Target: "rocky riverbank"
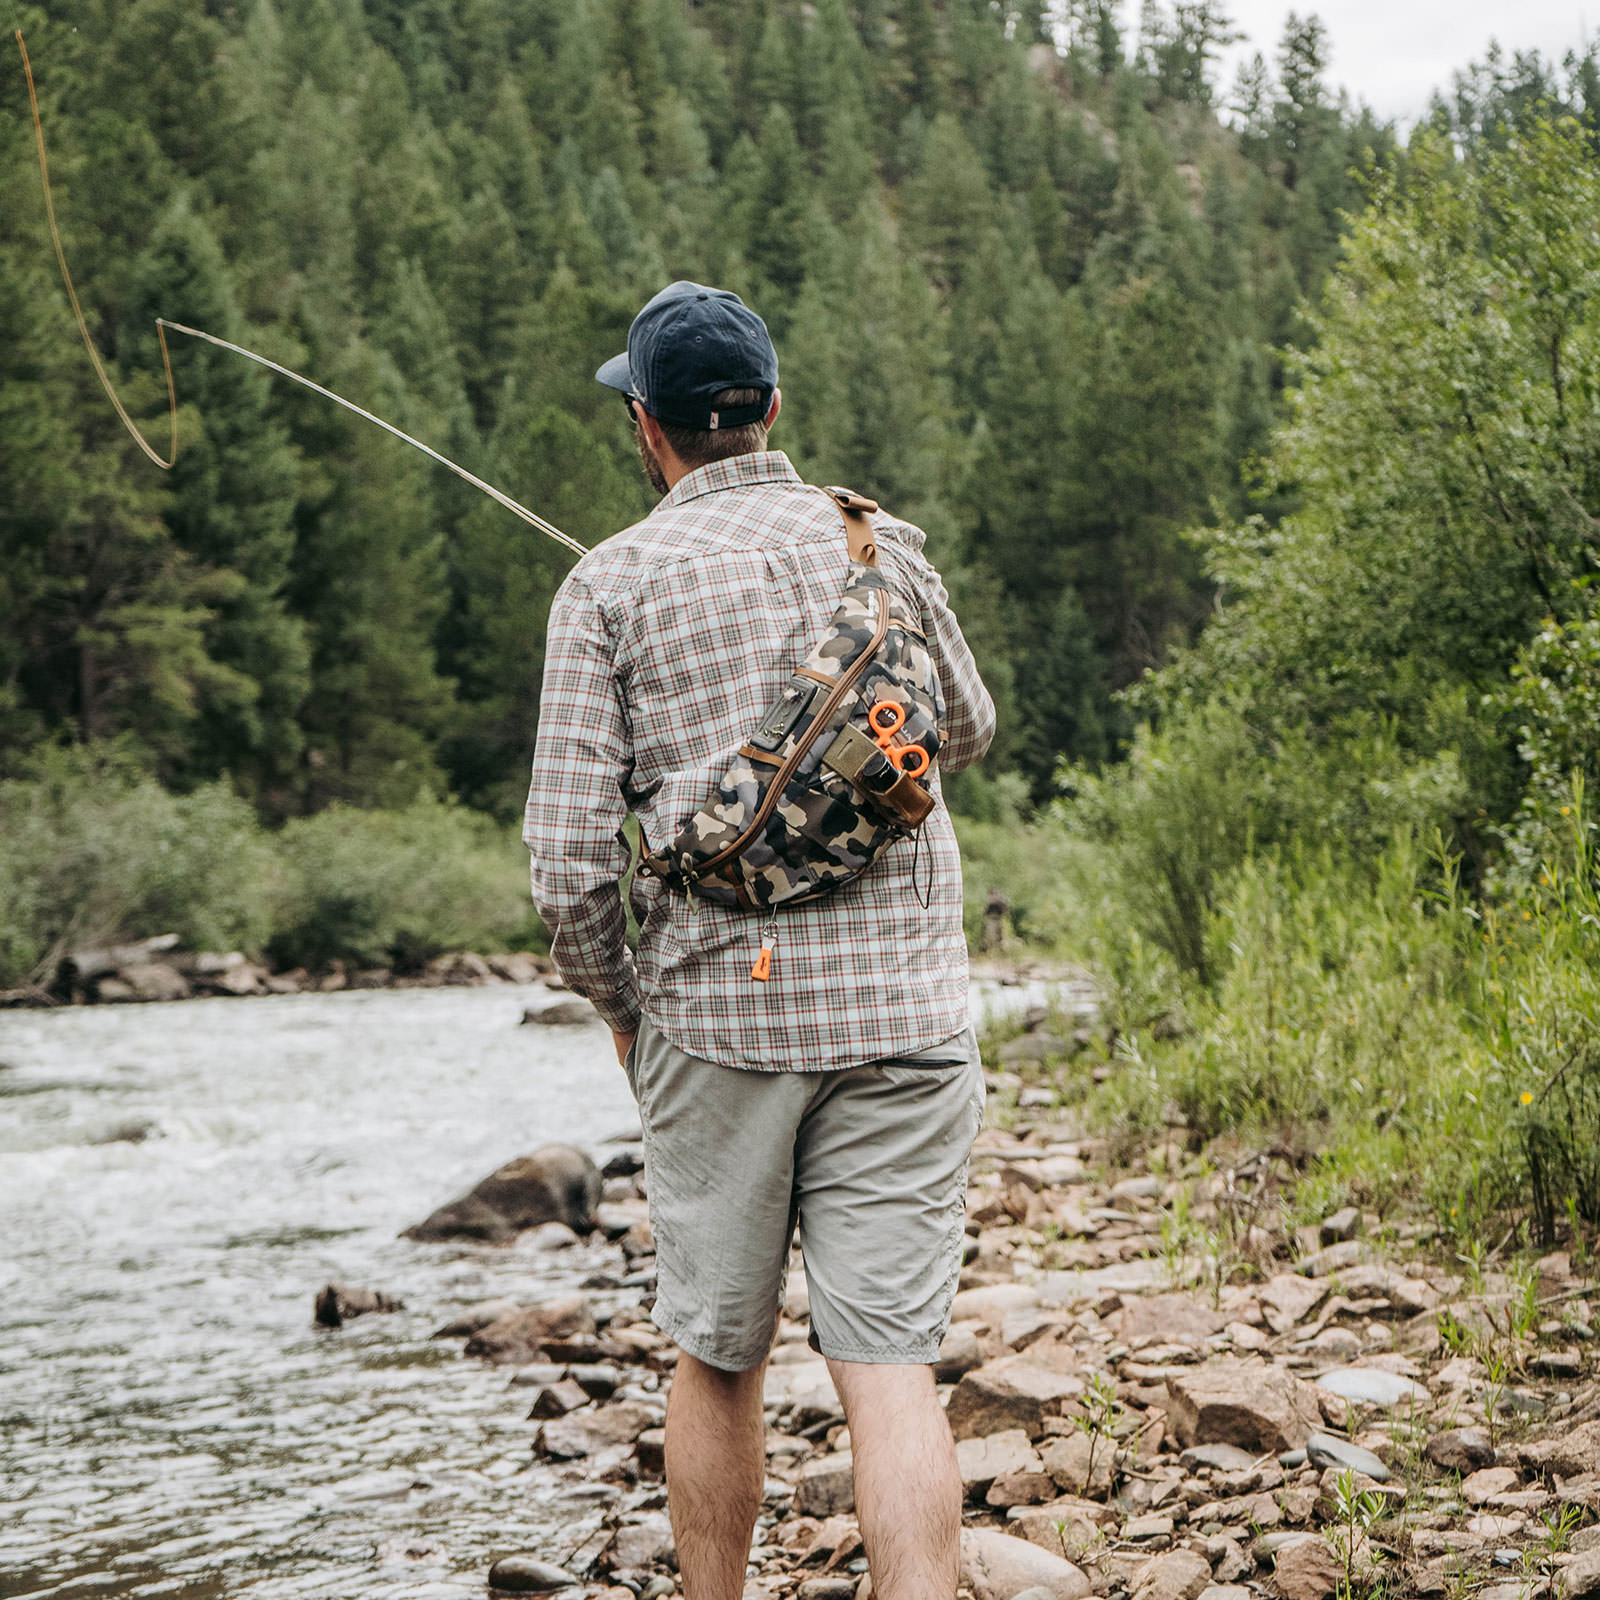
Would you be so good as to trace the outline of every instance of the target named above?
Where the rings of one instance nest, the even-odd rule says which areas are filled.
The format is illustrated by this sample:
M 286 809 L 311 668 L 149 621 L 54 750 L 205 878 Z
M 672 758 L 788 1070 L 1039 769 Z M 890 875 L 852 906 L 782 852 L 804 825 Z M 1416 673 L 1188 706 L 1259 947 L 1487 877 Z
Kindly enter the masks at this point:
M 351 967 L 337 959 L 315 974 L 304 968 L 277 971 L 241 952 L 185 951 L 173 934 L 122 945 L 75 951 L 61 958 L 49 982 L 0 992 L 0 1006 L 54 1006 L 72 1004 L 146 1003 L 221 996 L 244 997 L 362 990 L 542 983 L 564 989 L 548 956 L 528 951 L 491 953 L 449 952 L 407 969 Z
M 966 1491 L 962 1584 L 973 1600 L 1341 1600 L 1366 1594 L 1572 1600 L 1600 1592 L 1600 1384 L 1595 1380 L 1593 1311 L 1600 1289 L 1566 1253 L 1504 1270 L 1488 1251 L 1463 1264 L 1423 1224 L 1393 1224 L 1349 1206 L 1305 1227 L 1291 1225 L 1292 1174 L 1264 1152 L 1222 1170 L 1169 1144 L 1115 1165 L 1111 1148 L 1053 1110 L 1050 1086 L 1003 1072 L 972 1168 L 966 1264 L 938 1371 Z M 648 1322 L 654 1260 L 637 1146 L 623 1146 L 594 1178 L 599 1204 L 586 1215 L 567 1167 L 566 1211 L 536 1223 L 556 1248 L 594 1224 L 616 1245 L 615 1266 L 590 1277 L 582 1294 L 532 1308 L 496 1302 L 448 1311 L 438 1334 L 463 1340 L 463 1356 L 508 1367 L 508 1405 L 526 1406 L 529 1471 L 622 1490 L 599 1528 L 568 1547 L 508 1553 L 489 1574 L 491 1593 L 584 1592 L 614 1600 L 663 1600 L 677 1589 L 663 1489 L 661 1427 L 675 1350 Z M 767 1487 L 746 1594 L 766 1600 L 865 1600 L 871 1589 L 854 1514 L 849 1435 L 824 1364 L 809 1350 L 805 1285 L 797 1260 L 766 1379 Z M 506 1168 L 474 1192 L 529 1218 L 544 1214 L 505 1189 Z

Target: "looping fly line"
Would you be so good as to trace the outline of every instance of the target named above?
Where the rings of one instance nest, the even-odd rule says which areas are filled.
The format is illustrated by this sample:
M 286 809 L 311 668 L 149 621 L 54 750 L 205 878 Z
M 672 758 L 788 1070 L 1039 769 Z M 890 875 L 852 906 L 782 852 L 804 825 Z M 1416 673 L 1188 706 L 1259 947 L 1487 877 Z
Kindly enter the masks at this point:
M 31 65 L 20 28 L 15 33 L 25 73 L 42 182 L 47 221 L 64 286 L 89 359 L 114 410 L 145 455 L 157 466 L 169 470 L 177 460 L 178 422 L 175 387 L 166 338 L 167 329 L 198 339 L 250 360 L 317 393 L 417 449 L 508 510 L 577 554 L 586 554 L 587 547 L 463 467 L 392 424 L 308 378 L 268 358 L 208 332 L 162 317 L 155 318 L 167 389 L 171 432 L 168 456 L 164 459 L 142 434 L 119 399 L 92 338 L 71 277 L 54 210 L 46 147 Z

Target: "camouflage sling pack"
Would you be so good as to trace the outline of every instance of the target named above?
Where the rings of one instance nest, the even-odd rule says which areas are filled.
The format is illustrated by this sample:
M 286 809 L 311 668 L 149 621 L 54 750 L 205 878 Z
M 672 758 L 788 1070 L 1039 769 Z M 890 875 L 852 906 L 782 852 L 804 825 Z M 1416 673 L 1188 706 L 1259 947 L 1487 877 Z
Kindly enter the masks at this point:
M 873 531 L 866 517 L 878 504 L 847 489 L 828 488 L 844 516 L 849 558 L 847 584 L 830 623 L 723 777 L 715 794 L 662 853 L 643 848 L 640 865 L 679 892 L 751 911 L 772 911 L 829 893 L 863 874 L 885 847 L 919 829 L 935 805 L 928 781 L 945 733 L 945 701 L 920 622 L 879 573 Z

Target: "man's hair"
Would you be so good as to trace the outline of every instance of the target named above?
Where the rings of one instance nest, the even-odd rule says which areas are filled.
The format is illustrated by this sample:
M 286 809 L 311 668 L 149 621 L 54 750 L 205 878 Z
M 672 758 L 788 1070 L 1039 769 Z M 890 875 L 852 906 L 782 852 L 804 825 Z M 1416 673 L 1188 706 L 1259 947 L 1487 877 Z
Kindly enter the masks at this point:
M 657 419 L 671 448 L 687 469 L 692 470 L 717 461 L 748 453 L 766 451 L 769 432 L 762 420 L 731 428 L 704 430 L 683 427 Z M 717 392 L 712 401 L 714 409 L 729 409 L 759 404 L 765 391 L 757 388 L 729 388 Z

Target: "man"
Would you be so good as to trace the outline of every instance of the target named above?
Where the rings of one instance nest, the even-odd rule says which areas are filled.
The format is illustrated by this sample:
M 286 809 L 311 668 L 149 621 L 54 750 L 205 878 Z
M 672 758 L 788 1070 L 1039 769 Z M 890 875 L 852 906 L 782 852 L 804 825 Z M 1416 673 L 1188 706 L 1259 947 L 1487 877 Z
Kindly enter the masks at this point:
M 764 1484 L 762 1380 L 797 1220 L 810 1291 L 811 1340 L 827 1359 L 851 1428 L 857 1510 L 878 1600 L 930 1600 L 956 1592 L 961 1481 L 929 1369 L 945 1330 L 962 1254 L 966 1165 L 982 1111 L 983 1083 L 968 1019 L 959 858 L 948 813 L 938 805 L 915 841 L 900 841 L 837 894 L 780 912 L 768 982 L 751 981 L 765 919 L 682 897 L 641 875 L 631 889 L 641 937 L 631 959 L 619 884 L 631 859 L 622 826 L 631 811 L 652 847 L 668 843 L 703 802 L 830 619 L 847 577 L 847 545 L 838 505 L 765 445 L 780 408 L 776 356 L 763 322 L 734 294 L 680 281 L 657 294 L 631 324 L 627 349 L 595 375 L 626 399 L 646 475 L 664 499 L 652 514 L 581 559 L 554 600 L 526 825 L 534 893 L 564 979 L 606 1017 L 641 1111 L 659 1280 L 654 1319 L 680 1346 L 665 1425 L 668 1498 L 686 1600 L 738 1600 Z M 873 518 L 880 570 L 920 619 L 949 707 L 941 767 L 952 772 L 982 756 L 993 731 L 993 708 L 916 528 L 881 514 Z

